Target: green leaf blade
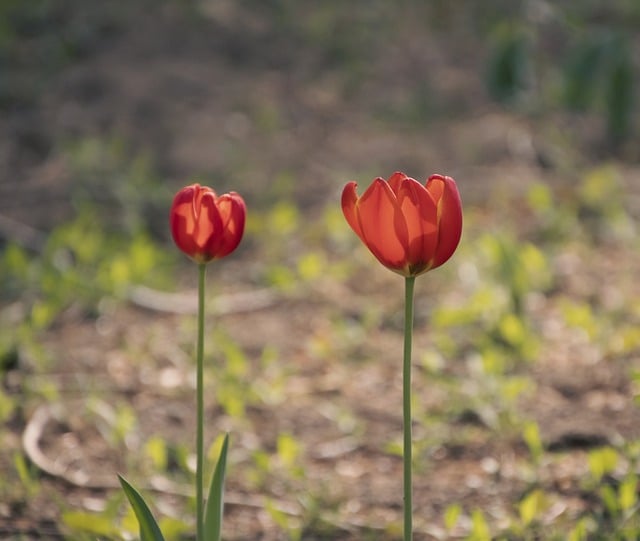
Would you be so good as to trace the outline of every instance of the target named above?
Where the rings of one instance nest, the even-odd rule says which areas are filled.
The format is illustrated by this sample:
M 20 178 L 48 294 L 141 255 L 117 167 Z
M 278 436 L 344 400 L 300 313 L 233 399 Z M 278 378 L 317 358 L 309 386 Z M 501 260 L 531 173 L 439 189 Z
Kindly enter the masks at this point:
M 223 515 L 224 497 L 224 484 L 226 471 L 226 467 L 228 444 L 228 433 L 224 439 L 216 467 L 212 479 L 206 504 L 204 524 L 204 530 L 207 541 L 220 541 Z
M 123 478 L 122 476 L 118 475 L 119 480 L 124 491 L 134 511 L 139 524 L 141 541 L 165 541 L 160 529 L 152 514 L 144 500 L 138 491 Z

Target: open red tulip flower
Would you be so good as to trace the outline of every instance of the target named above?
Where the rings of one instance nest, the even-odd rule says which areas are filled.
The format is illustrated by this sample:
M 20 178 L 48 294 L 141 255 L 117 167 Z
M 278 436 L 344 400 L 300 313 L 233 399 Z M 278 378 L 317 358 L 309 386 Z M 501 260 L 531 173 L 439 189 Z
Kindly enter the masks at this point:
M 461 199 L 455 181 L 450 177 L 439 175 L 431 175 L 424 185 L 400 172 L 396 172 L 387 181 L 377 177 L 360 198 L 356 192 L 357 183 L 353 182 L 347 183 L 342 194 L 342 209 L 347 222 L 373 254 L 384 266 L 404 276 L 416 276 L 442 265 L 452 256 L 460 241 L 462 230 L 462 210 Z
M 412 541 L 413 537 L 411 376 L 414 302 L 414 288 L 416 276 L 442 265 L 453 255 L 460 241 L 462 230 L 462 208 L 461 199 L 455 182 L 450 176 L 432 175 L 422 184 L 401 172 L 396 172 L 387 180 L 377 177 L 359 198 L 356 192 L 357 185 L 354 181 L 347 184 L 342 192 L 342 210 L 349 225 L 373 254 L 384 266 L 405 277 L 404 349 L 402 370 L 403 392 L 403 479 L 404 491 L 403 500 L 404 514 L 403 541 Z
M 213 189 L 196 184 L 182 188 L 175 196 L 170 212 L 170 225 L 173 238 L 179 249 L 198 263 L 206 263 L 212 260 L 226 256 L 236 249 L 243 235 L 246 216 L 246 206 L 241 196 L 234 192 L 217 196 Z

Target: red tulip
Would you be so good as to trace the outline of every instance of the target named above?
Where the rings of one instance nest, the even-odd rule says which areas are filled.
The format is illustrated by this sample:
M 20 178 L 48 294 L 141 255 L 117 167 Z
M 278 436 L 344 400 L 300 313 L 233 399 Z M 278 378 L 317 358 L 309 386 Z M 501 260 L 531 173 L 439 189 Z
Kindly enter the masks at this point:
M 439 175 L 430 176 L 424 185 L 400 172 L 396 172 L 387 181 L 377 177 L 361 197 L 356 196 L 356 182 L 347 183 L 342 194 L 342 209 L 347 222 L 373 254 L 384 266 L 404 276 L 415 276 L 440 266 L 451 257 L 458 245 L 462 231 L 462 209 L 461 200 L 455 181 L 450 177 Z
M 170 212 L 170 225 L 173 238 L 179 249 L 198 263 L 205 263 L 215 259 L 224 257 L 234 251 L 240 242 L 244 231 L 246 212 L 246 207 L 242 198 L 235 191 L 218 197 L 211 188 L 194 184 L 183 188 L 175 196 Z

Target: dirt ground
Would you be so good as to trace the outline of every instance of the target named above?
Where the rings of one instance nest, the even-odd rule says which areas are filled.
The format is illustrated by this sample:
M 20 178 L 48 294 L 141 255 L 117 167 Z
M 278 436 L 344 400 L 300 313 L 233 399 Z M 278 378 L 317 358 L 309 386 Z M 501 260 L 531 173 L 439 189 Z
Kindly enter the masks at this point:
M 70 2 L 68 14 L 89 29 L 80 54 L 49 73 L 32 76 L 28 61 L 14 66 L 16 92 L 7 94 L 0 124 L 0 233 L 28 244 L 74 215 L 70 191 L 79 184 L 64 149 L 80 138 L 118 137 L 131 146 L 126 151 L 151 155 L 159 183 L 149 218 L 160 241 L 167 241 L 163 209 L 176 189 L 198 177 L 217 183 L 218 190 L 238 189 L 250 205 L 266 207 L 276 178 L 285 170 L 293 179 L 292 197 L 309 218 L 338 198 L 343 183 L 404 170 L 416 176 L 438 170 L 457 178 L 466 206 L 483 209 L 504 189 L 518 197 L 531 182 L 541 179 L 560 186 L 576 181 L 566 166 L 588 167 L 599 148 L 596 119 L 556 116 L 551 124 L 501 110 L 488 101 L 477 65 L 483 53 L 467 49 L 464 40 L 445 48 L 441 36 L 407 32 L 357 67 L 365 73 L 352 91 L 342 71 L 325 66 L 323 54 L 275 37 L 265 21 L 223 1 L 196 12 L 168 0 L 151 7 L 145 1 L 85 12 Z M 375 268 L 368 280 L 322 281 L 299 294 L 265 291 L 255 285 L 251 253 L 242 250 L 209 275 L 226 302 L 212 312 L 208 325 L 219 325 L 256 365 L 266 345 L 273 345 L 288 367 L 285 379 L 271 380 L 274 401 L 249 404 L 243 423 L 226 415 L 209 397 L 207 439 L 229 429 L 232 435 L 225 534 L 229 540 L 287 539 L 266 507 L 273 504 L 293 522 L 307 520 L 308 539 L 378 539 L 389 523 L 400 524 L 402 461 L 386 447 L 401 436 L 401 384 L 398 360 L 402 339 L 397 320 L 386 321 L 354 351 L 332 343 L 333 321 L 342 317 L 354 327 L 374 297 L 391 313 L 400 313 L 401 284 L 393 274 Z M 193 433 L 191 369 L 183 347 L 190 317 L 167 309 L 181 304 L 172 296 L 157 311 L 138 298 L 104 307 L 93 317 L 71 308 L 42 336 L 42 346 L 55 362 L 45 373 L 16 370 L 6 375 L 7 390 L 55 386 L 60 394 L 49 403 L 31 405 L 16 418 L 3 447 L 12 451 L 28 445 L 28 457 L 43 469 L 41 495 L 31 503 L 0 503 L 1 539 L 60 539 L 58 502 L 46 501 L 53 494 L 72 508 L 101 511 L 106 497 L 117 491 L 115 473 L 126 467 L 125 449 L 115 448 L 99 427 L 121 401 L 129 404 L 139 420 L 138 442 L 160 432 L 173 443 L 188 440 Z M 530 308 L 545 345 L 533 370 L 534 391 L 517 406 L 523 415 L 538 422 L 550 458 L 539 466 L 540 483 L 559 497 L 543 519 L 551 522 L 560 514 L 577 517 L 593 504 L 584 490 L 585 454 L 596 446 L 640 439 L 640 420 L 629 370 L 640 367 L 639 352 L 624 358 L 607 358 L 581 335 L 564 328 L 552 299 Z M 433 427 L 445 445 L 425 446 L 415 478 L 416 539 L 446 539 L 441 516 L 454 501 L 467 510 L 482 508 L 499 528 L 531 485 L 521 468 L 529 453 L 519 433 L 496 439 L 480 413 L 463 410 L 456 423 Z M 581 252 L 566 259 L 562 287 L 582 298 L 616 299 L 621 295 L 640 299 L 640 286 L 633 278 L 640 269 L 640 257 L 621 246 L 604 247 L 596 260 Z M 276 449 L 278 433 L 292 433 L 303 446 L 303 477 L 271 475 L 261 491 L 247 492 L 249 484 L 237 467 L 254 449 Z M 407 86 L 425 83 L 433 91 L 428 118 L 412 128 L 379 120 L 371 111 L 400 110 L 408 100 Z M 437 286 L 419 283 L 416 352 L 430 345 L 427 302 Z M 159 512 L 170 511 L 181 490 L 170 478 L 149 478 Z M 425 413 L 443 402 L 442 389 L 430 389 L 427 372 L 416 375 L 418 409 Z M 636 212 L 638 170 L 633 163 L 619 161 Z M 314 516 L 296 490 L 321 494 L 328 511 Z M 194 278 L 185 264 L 184 292 L 187 308 L 192 307 Z M 90 413 L 77 408 L 88 388 L 100 397 Z M 462 359 L 454 359 L 448 372 L 453 378 L 469 369 Z M 573 145 L 561 147 L 552 138 L 560 131 Z M 317 353 L 317 347 L 332 348 L 333 363 Z M 470 526 L 464 523 L 450 536 L 461 538 Z M 419 426 L 416 440 L 433 438 Z M 455 283 L 450 274 L 436 285 Z M 380 362 L 358 362 L 376 355 Z M 342 363 L 345 353 L 357 358 Z

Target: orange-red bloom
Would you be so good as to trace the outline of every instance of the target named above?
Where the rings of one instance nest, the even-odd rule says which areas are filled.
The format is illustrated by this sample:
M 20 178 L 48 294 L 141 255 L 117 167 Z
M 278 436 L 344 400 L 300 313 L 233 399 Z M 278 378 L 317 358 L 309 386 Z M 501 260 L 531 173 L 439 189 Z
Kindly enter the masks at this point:
M 342 209 L 347 222 L 373 254 L 383 265 L 404 276 L 415 276 L 442 265 L 451 257 L 458 245 L 462 231 L 462 208 L 460 196 L 455 181 L 450 177 L 439 175 L 430 176 L 424 185 L 400 172 L 396 172 L 387 181 L 377 177 L 360 198 L 356 192 L 357 183 L 353 182 L 347 183 L 342 194 Z
M 230 254 L 240 243 L 244 230 L 246 214 L 246 207 L 242 198 L 234 192 L 218 196 L 211 188 L 194 184 L 183 188 L 175 196 L 170 212 L 170 225 L 173 238 L 179 249 L 198 263 L 204 263 Z

